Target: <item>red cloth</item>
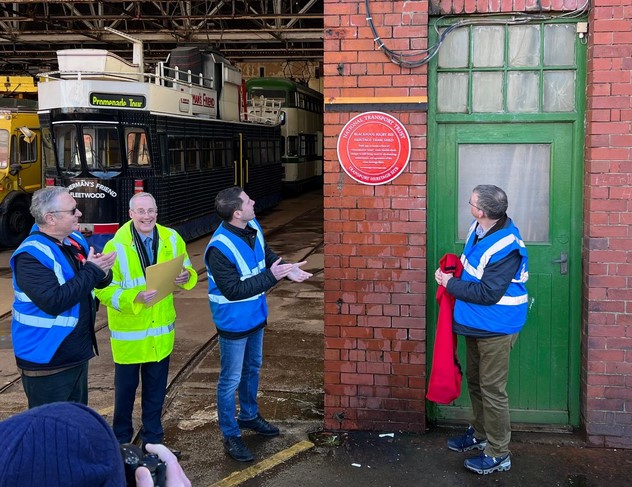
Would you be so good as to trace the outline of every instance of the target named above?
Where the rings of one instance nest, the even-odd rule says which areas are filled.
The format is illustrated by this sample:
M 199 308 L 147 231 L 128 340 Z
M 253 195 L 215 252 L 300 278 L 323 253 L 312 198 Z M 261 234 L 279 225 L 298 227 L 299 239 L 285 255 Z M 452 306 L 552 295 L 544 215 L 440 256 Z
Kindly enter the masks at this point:
M 452 331 L 453 313 L 455 298 L 449 294 L 444 286 L 439 286 L 436 294 L 436 298 L 439 304 L 439 313 L 433 355 L 432 365 L 426 398 L 431 401 L 441 404 L 448 404 L 458 398 L 461 392 L 462 372 L 457 353 L 457 337 Z M 457 255 L 453 254 L 445 254 L 440 261 L 440 269 L 445 273 L 450 273 L 457 277 L 461 276 L 463 267 Z

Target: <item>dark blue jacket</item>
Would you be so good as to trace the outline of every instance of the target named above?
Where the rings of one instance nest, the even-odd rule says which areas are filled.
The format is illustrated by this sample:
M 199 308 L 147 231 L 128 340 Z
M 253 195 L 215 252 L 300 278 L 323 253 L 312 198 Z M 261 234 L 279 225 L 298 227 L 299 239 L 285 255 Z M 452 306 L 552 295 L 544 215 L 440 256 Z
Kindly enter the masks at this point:
M 15 281 L 20 290 L 26 294 L 39 309 L 51 316 L 57 316 L 79 303 L 78 321 L 71 333 L 65 338 L 54 352 L 51 359 L 46 363 L 33 362 L 16 356 L 17 367 L 27 370 L 44 370 L 75 366 L 85 363 L 97 353 L 96 337 L 94 328 L 97 306 L 92 294 L 93 288 L 107 286 L 112 277 L 110 272 L 107 276 L 98 266 L 90 263 L 81 264 L 77 258 L 77 254 L 87 257 L 85 249 L 61 244 L 55 239 L 41 233 L 52 246 L 57 246 L 75 271 L 75 275 L 61 286 L 54 271 L 46 266 L 30 253 L 22 252 L 15 255 L 12 260 Z

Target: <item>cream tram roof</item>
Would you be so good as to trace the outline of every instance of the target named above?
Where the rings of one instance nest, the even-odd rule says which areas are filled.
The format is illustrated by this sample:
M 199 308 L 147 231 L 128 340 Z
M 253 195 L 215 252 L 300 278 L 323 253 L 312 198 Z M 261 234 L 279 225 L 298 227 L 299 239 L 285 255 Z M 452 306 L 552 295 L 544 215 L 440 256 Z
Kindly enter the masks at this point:
M 138 65 L 133 64 L 106 50 L 90 49 L 58 50 L 59 71 L 40 74 L 39 93 L 39 111 L 45 111 L 58 108 L 126 109 L 143 110 L 159 113 L 200 118 L 217 118 L 219 102 L 223 120 L 240 121 L 239 93 L 241 85 L 241 77 L 235 75 L 234 68 L 223 67 L 222 97 L 218 102 L 218 92 L 208 87 L 211 83 L 200 75 L 171 68 L 160 62 L 153 73 L 143 73 Z

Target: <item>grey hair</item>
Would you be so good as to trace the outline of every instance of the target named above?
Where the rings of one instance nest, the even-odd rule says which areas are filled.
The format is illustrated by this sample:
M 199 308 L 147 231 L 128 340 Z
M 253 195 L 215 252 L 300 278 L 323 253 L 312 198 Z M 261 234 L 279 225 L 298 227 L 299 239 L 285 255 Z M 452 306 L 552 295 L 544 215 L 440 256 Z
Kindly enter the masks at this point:
M 136 199 L 143 197 L 149 197 L 153 201 L 154 207 L 157 207 L 156 201 L 154 197 L 150 193 L 144 192 L 141 192 L 134 194 L 131 198 L 129 202 L 129 209 L 132 210 L 134 209 L 134 203 Z
M 508 207 L 508 199 L 506 193 L 500 188 L 494 185 L 478 185 L 472 191 L 478 195 L 477 203 L 477 207 L 484 212 L 487 217 L 493 220 L 498 220 L 504 216 Z
M 45 215 L 50 212 L 57 210 L 57 200 L 61 194 L 69 194 L 68 188 L 60 186 L 53 186 L 40 189 L 34 193 L 31 201 L 30 212 L 34 219 L 36 224 L 41 225 L 46 224 Z

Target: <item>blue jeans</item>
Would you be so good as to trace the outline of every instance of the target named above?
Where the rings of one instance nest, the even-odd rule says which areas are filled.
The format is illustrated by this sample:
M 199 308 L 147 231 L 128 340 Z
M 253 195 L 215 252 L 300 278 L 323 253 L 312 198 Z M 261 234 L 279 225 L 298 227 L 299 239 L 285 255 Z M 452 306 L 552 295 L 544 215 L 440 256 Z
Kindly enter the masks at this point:
M 167 388 L 169 365 L 169 356 L 158 362 L 150 362 L 138 364 L 115 364 L 115 403 L 113 421 L 113 429 L 119 443 L 129 443 L 132 439 L 134 431 L 132 417 L 136 393 L 139 383 L 139 377 L 142 381 L 141 399 L 142 419 L 142 427 L 140 433 L 143 443 L 162 443 L 164 433 L 161 418 Z
M 219 337 L 220 351 L 220 372 L 217 390 L 217 405 L 219 426 L 224 437 L 233 437 L 241 435 L 235 416 L 236 409 L 235 392 L 238 391 L 240 408 L 238 416 L 240 420 L 250 420 L 256 418 L 258 414 L 257 395 L 259 380 L 259 373 L 262 363 L 263 339 L 264 329 L 262 328 L 253 334 L 241 339 L 228 339 Z

